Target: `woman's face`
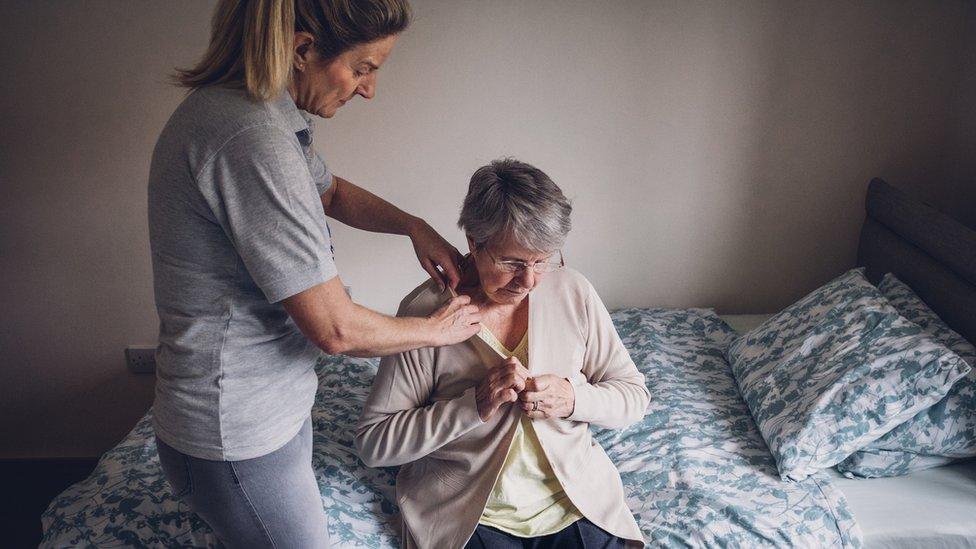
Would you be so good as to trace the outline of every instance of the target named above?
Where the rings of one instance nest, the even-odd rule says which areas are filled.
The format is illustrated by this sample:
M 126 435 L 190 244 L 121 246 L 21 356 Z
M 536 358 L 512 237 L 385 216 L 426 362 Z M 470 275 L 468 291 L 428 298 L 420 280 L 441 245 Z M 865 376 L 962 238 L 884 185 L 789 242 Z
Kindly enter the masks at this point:
M 376 79 L 376 72 L 390 54 L 398 36 L 392 35 L 376 41 L 358 45 L 329 61 L 322 61 L 311 42 L 311 35 L 304 33 L 296 33 L 296 65 L 304 70 L 295 69 L 289 90 L 298 108 L 324 118 L 331 118 L 340 107 L 357 95 L 369 100 L 375 95 Z
M 522 269 L 516 272 L 506 272 L 497 265 L 495 261 L 517 261 L 531 264 L 550 259 L 553 253 L 543 253 L 526 248 L 516 243 L 509 235 L 502 240 L 496 239 L 478 248 L 469 237 L 468 243 L 479 277 L 481 288 L 488 300 L 493 303 L 514 305 L 520 303 L 538 284 L 546 275 L 535 272 L 531 267 Z

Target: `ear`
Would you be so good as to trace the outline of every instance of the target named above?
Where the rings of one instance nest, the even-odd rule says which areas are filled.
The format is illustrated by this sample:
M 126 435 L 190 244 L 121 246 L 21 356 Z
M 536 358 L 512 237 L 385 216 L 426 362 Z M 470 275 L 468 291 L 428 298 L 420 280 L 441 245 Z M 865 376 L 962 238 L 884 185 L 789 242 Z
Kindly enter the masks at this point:
M 293 49 L 294 47 L 293 61 L 296 66 L 302 66 L 313 61 L 314 49 L 312 46 L 314 43 L 314 38 L 310 33 L 302 31 L 303 32 L 296 32 L 294 36 Z
M 475 243 L 471 237 L 467 236 L 466 239 L 468 244 L 469 252 L 473 253 L 477 247 Z

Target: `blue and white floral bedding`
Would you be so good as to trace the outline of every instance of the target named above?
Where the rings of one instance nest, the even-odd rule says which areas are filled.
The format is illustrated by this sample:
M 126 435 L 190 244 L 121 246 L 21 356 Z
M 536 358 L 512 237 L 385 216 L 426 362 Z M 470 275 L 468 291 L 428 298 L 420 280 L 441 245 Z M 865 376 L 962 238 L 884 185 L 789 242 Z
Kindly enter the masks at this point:
M 835 466 L 854 453 L 943 399 L 953 386 L 971 370 L 964 360 L 902 316 L 865 276 L 862 267 L 847 272 L 815 290 L 731 343 L 727 355 L 736 383 L 776 461 L 781 477 L 802 480 L 813 472 Z
M 827 473 L 815 474 L 801 482 L 783 482 L 739 392 L 723 354 L 735 334 L 709 310 L 625 309 L 612 314 L 619 333 L 645 377 L 652 396 L 648 414 L 642 422 L 622 431 L 597 430 L 594 435 L 620 470 L 629 504 L 651 547 L 861 547 L 861 536 L 842 495 L 834 489 Z M 52 502 L 42 517 L 44 532 L 43 547 L 136 547 L 217 546 L 210 529 L 172 496 L 158 463 L 148 414 L 120 444 L 104 455 L 90 477 L 66 490 Z M 314 465 L 329 519 L 333 543 L 340 547 L 398 547 L 393 469 L 367 469 L 353 453 L 353 429 L 376 369 L 376 361 L 342 358 L 323 358 L 318 365 L 320 384 L 314 411 Z

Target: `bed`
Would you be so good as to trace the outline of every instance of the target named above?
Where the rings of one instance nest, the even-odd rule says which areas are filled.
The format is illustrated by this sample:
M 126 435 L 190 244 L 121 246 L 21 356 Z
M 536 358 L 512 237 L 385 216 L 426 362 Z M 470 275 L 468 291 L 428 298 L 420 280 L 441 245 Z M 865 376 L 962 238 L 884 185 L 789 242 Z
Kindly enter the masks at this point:
M 710 309 L 629 309 L 614 311 L 614 324 L 646 379 L 652 398 L 645 420 L 622 431 L 594 430 L 594 435 L 620 470 L 628 502 L 650 546 L 670 547 L 976 547 L 976 462 L 969 461 L 889 479 L 852 480 L 826 469 L 798 482 L 781 481 L 774 461 L 738 389 L 725 356 L 730 343 L 741 333 L 763 321 L 767 315 L 720 316 Z M 215 547 L 217 542 L 207 526 L 173 497 L 159 467 L 152 435 L 151 410 L 120 443 L 104 455 L 91 475 L 56 497 L 42 516 L 43 547 Z M 393 469 L 367 469 L 353 452 L 353 429 L 377 366 L 376 361 L 323 356 L 317 367 L 320 383 L 312 415 L 315 430 L 313 462 L 336 547 L 395 547 L 399 545 Z M 914 202 L 877 179 L 870 184 L 859 261 L 874 279 L 891 270 L 908 280 L 953 328 L 973 342 L 976 338 L 976 240 L 936 212 Z
M 844 494 L 850 510 L 861 532 L 865 547 L 870 549 L 949 548 L 976 548 L 976 460 L 968 460 L 899 477 L 868 479 L 849 479 L 832 469 L 828 473 L 835 488 Z M 767 319 L 770 315 L 734 315 L 721 317 L 739 333 L 745 333 Z

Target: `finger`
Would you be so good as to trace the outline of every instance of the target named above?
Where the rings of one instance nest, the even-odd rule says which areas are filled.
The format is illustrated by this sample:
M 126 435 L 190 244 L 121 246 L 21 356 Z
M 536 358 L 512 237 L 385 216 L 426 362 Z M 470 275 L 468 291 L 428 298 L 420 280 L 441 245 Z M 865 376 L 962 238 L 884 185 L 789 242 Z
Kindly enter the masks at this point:
M 517 393 L 521 393 L 525 388 L 525 382 L 523 378 L 517 377 L 515 382 L 512 387 Z
M 482 320 L 480 315 L 476 315 L 474 316 L 466 317 L 457 321 L 462 325 L 471 326 L 477 326 L 480 330 L 481 320 Z
M 514 374 L 510 376 L 511 382 L 509 385 L 516 393 L 520 393 L 524 390 L 525 386 L 525 380 L 520 376 Z
M 500 382 L 504 387 L 510 387 L 519 393 L 523 391 L 525 387 L 525 379 L 513 372 L 505 374 L 501 379 Z
M 516 382 L 516 377 L 512 374 L 504 374 L 500 379 L 500 383 L 505 387 L 512 387 Z
M 469 338 L 474 336 L 480 332 L 481 327 L 480 323 L 475 323 L 467 326 L 465 328 L 462 332 L 464 334 Z
M 461 295 L 463 296 L 453 297 L 446 301 L 433 313 L 429 316 L 444 320 L 450 317 L 456 313 L 458 309 L 468 304 L 470 297 Z
M 546 409 L 543 407 L 543 403 L 540 402 L 538 407 L 536 408 L 533 407 L 532 403 L 527 404 L 519 404 L 522 408 L 525 413 L 534 418 L 543 418 L 546 413 Z
M 504 402 L 508 403 L 509 402 L 515 402 L 517 399 L 517 395 L 515 391 L 511 389 L 506 389 L 503 395 Z
M 466 318 L 466 322 L 470 323 L 481 322 L 482 316 L 481 310 L 477 306 L 473 305 L 466 305 L 462 311 Z
M 549 388 L 552 383 L 552 376 L 547 374 L 547 375 L 538 376 L 533 378 L 534 379 L 535 387 L 537 391 L 543 391 Z
M 444 315 L 451 318 L 452 322 L 465 323 L 470 323 L 467 318 L 464 312 L 464 308 L 467 307 L 470 300 L 470 297 L 462 295 L 450 299 L 445 305 L 445 311 Z M 480 321 L 480 315 L 476 320 Z
M 543 412 L 539 411 L 534 411 L 528 410 L 523 413 L 531 419 L 542 419 L 545 417 L 544 416 Z
M 506 370 L 527 379 L 530 377 L 528 370 L 519 362 L 517 358 L 511 357 L 505 361 L 505 366 Z
M 524 402 L 542 401 L 548 396 L 546 392 L 533 391 L 525 390 L 519 394 L 519 399 Z
M 508 373 L 515 381 L 513 385 L 517 384 L 518 386 L 517 390 L 520 392 L 526 389 L 527 377 L 520 372 L 516 369 L 509 369 Z
M 492 386 L 494 387 L 491 391 L 491 401 L 502 401 L 504 393 L 509 390 L 508 387 L 500 386 L 501 387 L 496 387 Z
M 497 382 L 499 382 L 511 373 L 508 369 L 503 366 L 500 366 L 495 368 L 490 369 L 488 373 L 489 377 Z
M 431 278 L 437 282 L 439 290 L 442 292 L 444 290 L 444 286 L 443 279 L 440 272 L 438 270 L 430 260 L 426 258 L 420 260 L 421 265 L 426 272 L 430 274 Z
M 460 273 L 458 267 L 460 263 L 460 255 L 458 251 L 452 248 L 452 252 L 451 257 L 437 261 L 443 271 L 443 276 L 451 288 L 456 288 L 460 280 Z

